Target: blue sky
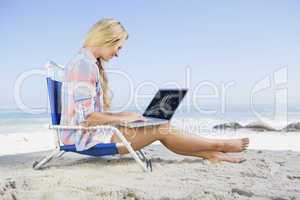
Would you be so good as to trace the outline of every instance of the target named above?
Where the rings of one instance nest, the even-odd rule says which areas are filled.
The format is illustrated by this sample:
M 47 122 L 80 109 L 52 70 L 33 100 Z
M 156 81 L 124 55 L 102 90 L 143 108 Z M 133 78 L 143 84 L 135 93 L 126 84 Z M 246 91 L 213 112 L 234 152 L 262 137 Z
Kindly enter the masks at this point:
M 249 93 L 256 82 L 271 74 L 277 69 L 285 66 L 288 70 L 288 100 L 291 105 L 300 105 L 299 83 L 300 65 L 299 55 L 300 51 L 300 22 L 300 1 L 178 1 L 174 0 L 154 1 L 102 1 L 98 0 L 82 1 L 30 1 L 2 0 L 0 4 L 0 55 L 1 81 L 0 108 L 17 107 L 14 98 L 14 84 L 20 74 L 32 69 L 41 69 L 46 61 L 50 59 L 65 65 L 81 46 L 84 35 L 93 24 L 98 20 L 105 17 L 117 18 L 129 32 L 129 39 L 120 53 L 120 57 L 106 64 L 107 69 L 121 70 L 127 73 L 132 78 L 135 89 L 145 81 L 151 81 L 161 87 L 166 87 L 166 82 L 174 81 L 183 87 L 188 87 L 185 78 L 185 69 L 188 65 L 191 72 L 189 88 L 191 92 L 202 81 L 208 81 L 218 87 L 225 83 L 234 81 L 227 94 L 227 102 L 229 106 L 244 106 L 249 104 Z M 29 107 L 46 107 L 47 99 L 44 77 L 40 76 L 33 76 L 25 81 L 21 89 L 24 101 Z M 125 80 L 117 76 L 111 75 L 110 81 L 114 94 L 113 104 L 123 105 L 128 98 L 128 85 Z M 275 90 L 267 90 L 257 96 L 257 104 L 272 104 Z M 198 104 L 220 104 L 220 98 L 205 99 Z M 143 87 L 141 93 L 154 93 L 156 89 Z M 199 93 L 211 93 L 210 89 L 203 87 Z

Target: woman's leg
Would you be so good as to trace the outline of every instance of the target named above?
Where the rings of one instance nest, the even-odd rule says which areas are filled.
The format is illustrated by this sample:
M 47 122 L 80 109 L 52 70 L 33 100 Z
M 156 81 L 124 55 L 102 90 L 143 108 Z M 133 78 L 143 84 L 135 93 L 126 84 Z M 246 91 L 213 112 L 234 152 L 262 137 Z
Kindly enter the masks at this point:
M 134 149 L 137 150 L 142 148 L 148 145 L 157 140 L 158 140 L 169 149 L 174 152 L 179 154 L 186 155 L 201 157 L 208 159 L 218 157 L 222 155 L 219 151 L 230 152 L 239 152 L 245 149 L 249 143 L 248 139 L 239 139 L 225 140 L 211 139 L 195 136 L 188 135 L 173 128 L 168 124 L 164 125 L 151 127 L 131 128 L 125 128 L 123 127 L 119 128 L 126 138 L 131 142 Z M 120 153 L 128 153 L 126 149 L 121 147 L 119 150 Z M 112 137 L 112 141 L 119 142 L 118 141 L 115 135 Z
M 245 161 L 245 159 L 231 156 L 225 153 L 217 151 L 204 151 L 193 153 L 184 152 L 174 151 L 174 149 L 173 148 L 173 152 L 181 155 L 190 156 L 199 157 L 210 161 L 211 162 L 216 163 L 222 161 L 234 163 L 240 163 L 244 161 Z M 165 143 L 164 146 L 167 146 Z

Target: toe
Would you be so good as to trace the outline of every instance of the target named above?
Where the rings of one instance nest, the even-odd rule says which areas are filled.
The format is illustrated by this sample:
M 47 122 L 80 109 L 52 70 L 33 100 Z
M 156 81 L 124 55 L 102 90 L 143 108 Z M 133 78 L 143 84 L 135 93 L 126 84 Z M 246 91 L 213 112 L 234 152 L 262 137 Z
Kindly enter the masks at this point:
M 249 138 L 242 138 L 243 143 L 249 143 Z

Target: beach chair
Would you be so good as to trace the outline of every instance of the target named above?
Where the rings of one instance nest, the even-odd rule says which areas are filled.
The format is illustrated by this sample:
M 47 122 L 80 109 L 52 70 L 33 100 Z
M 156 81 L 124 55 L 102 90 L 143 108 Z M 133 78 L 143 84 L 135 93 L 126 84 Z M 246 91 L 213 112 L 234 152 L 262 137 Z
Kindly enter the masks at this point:
M 61 103 L 62 81 L 57 80 L 57 74 L 55 71 L 59 70 L 62 74 L 64 69 L 63 66 L 58 65 L 51 61 L 46 65 L 48 70 L 47 83 L 48 94 L 50 103 L 51 116 L 51 120 L 52 124 L 48 126 L 54 132 L 55 142 L 55 149 L 47 156 L 38 161 L 33 162 L 33 168 L 37 170 L 42 168 L 45 164 L 49 163 L 53 159 L 61 157 L 65 152 L 70 152 L 77 153 L 90 156 L 98 157 L 118 154 L 117 146 L 124 145 L 128 151 L 144 172 L 152 171 L 152 166 L 151 159 L 147 153 L 142 150 L 136 152 L 120 131 L 116 128 L 112 126 L 107 125 L 95 126 L 91 127 L 75 126 L 66 126 L 60 125 L 61 111 Z M 61 143 L 59 131 L 63 129 L 74 129 L 103 130 L 108 129 L 113 131 L 119 139 L 120 139 L 121 143 L 100 143 L 94 146 L 89 149 L 81 151 L 77 151 L 75 145 L 65 145 Z

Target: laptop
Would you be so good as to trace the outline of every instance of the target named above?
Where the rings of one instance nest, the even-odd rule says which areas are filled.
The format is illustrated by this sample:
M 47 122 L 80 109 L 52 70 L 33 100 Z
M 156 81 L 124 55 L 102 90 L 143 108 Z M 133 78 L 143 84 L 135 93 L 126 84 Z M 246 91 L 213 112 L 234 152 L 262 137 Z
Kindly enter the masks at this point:
M 160 89 L 156 94 L 148 106 L 143 114 L 147 121 L 145 121 L 139 120 L 127 123 L 122 123 L 119 125 L 131 128 L 149 126 L 157 125 L 167 123 L 170 121 L 179 105 L 185 96 L 187 92 L 187 89 Z

